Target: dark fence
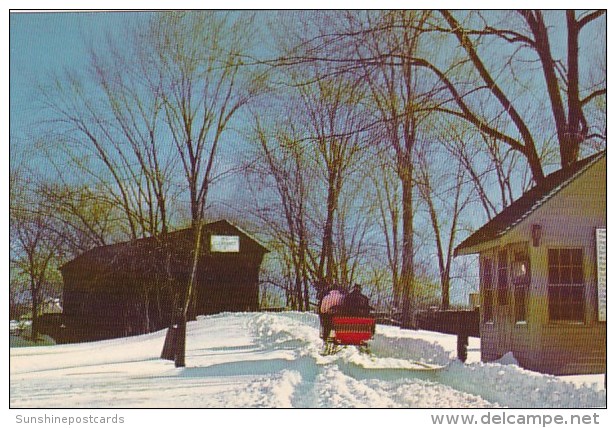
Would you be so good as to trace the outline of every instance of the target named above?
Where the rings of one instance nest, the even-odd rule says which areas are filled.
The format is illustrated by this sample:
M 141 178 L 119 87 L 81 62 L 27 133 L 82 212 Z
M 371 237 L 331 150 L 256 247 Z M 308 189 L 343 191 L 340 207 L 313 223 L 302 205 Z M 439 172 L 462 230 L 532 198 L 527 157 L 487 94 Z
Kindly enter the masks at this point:
M 448 334 L 452 334 L 457 336 L 457 356 L 462 362 L 467 360 L 468 337 L 480 337 L 479 324 L 480 326 L 479 308 L 472 310 L 436 310 L 419 312 L 416 319 L 418 328 Z
M 416 319 L 418 328 L 426 330 L 456 335 L 461 334 L 473 337 L 479 337 L 479 309 L 473 310 L 432 310 L 419 312 Z
M 401 323 L 399 313 L 397 317 L 397 315 L 390 312 L 373 312 L 372 314 L 375 318 L 377 324 L 397 326 L 400 327 Z

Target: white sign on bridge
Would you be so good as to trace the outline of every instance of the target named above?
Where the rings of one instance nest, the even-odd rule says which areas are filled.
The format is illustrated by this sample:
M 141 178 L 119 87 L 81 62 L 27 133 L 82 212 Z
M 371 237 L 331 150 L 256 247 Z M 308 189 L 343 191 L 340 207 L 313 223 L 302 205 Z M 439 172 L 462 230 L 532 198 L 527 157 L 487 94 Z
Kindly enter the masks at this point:
M 211 235 L 211 252 L 234 253 L 238 253 L 240 250 L 240 241 L 239 236 L 216 235 Z
M 607 276 L 606 271 L 607 267 L 606 260 L 606 242 L 607 236 L 605 228 L 598 228 L 596 231 L 596 246 L 597 268 L 598 307 L 598 321 L 606 321 L 607 306 L 606 297 L 607 292 L 606 288 L 607 284 Z

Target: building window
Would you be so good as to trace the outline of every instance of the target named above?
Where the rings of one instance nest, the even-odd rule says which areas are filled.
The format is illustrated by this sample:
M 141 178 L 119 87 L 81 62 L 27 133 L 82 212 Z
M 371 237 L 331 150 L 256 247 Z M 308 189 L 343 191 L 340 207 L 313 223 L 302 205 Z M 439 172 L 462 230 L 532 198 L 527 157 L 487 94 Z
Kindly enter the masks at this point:
M 548 294 L 549 314 L 550 320 L 559 321 L 584 321 L 584 290 L 583 267 L 583 253 L 581 248 L 565 249 L 548 249 Z
M 508 269 L 507 250 L 502 250 L 498 252 L 498 286 L 497 299 L 499 305 L 508 305 Z
M 518 322 L 526 321 L 528 288 L 530 281 L 530 264 L 528 252 L 525 250 L 516 250 L 513 254 L 513 260 L 511 264 L 511 276 L 514 289 L 515 321 Z
M 481 279 L 483 291 L 483 318 L 484 322 L 494 322 L 494 283 L 493 264 L 491 259 L 485 258 L 482 262 L 482 277 Z

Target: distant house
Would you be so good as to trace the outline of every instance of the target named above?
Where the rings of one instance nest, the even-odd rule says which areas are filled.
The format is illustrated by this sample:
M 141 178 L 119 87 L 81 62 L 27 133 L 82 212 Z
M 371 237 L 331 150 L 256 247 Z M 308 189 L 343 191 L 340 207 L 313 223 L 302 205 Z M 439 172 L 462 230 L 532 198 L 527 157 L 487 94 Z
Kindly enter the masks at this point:
M 460 244 L 455 251 L 455 255 L 479 254 L 480 270 L 480 328 L 482 361 L 492 361 L 511 351 L 522 367 L 547 373 L 566 374 L 603 373 L 606 369 L 606 226 L 607 216 L 606 193 L 606 155 L 603 151 L 547 176 L 544 181 L 530 190 Z
M 194 241 L 193 229 L 185 229 L 159 236 L 94 248 L 62 266 L 60 270 L 64 281 L 62 318 L 64 342 L 106 339 L 150 332 L 169 326 L 173 311 L 181 307 L 192 266 Z M 196 278 L 195 298 L 190 309 L 191 316 L 229 311 L 258 311 L 259 293 L 259 272 L 266 248 L 239 228 L 223 220 L 204 225 L 201 250 Z

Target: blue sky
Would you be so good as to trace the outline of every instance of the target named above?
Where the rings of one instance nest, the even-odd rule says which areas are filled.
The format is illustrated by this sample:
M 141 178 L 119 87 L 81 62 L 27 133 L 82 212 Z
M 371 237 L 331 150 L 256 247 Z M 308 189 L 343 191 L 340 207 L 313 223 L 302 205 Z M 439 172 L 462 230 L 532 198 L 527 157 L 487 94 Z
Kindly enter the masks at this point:
M 55 73 L 60 73 L 67 68 L 79 69 L 86 66 L 88 61 L 88 45 L 104 42 L 107 34 L 123 27 L 127 20 L 139 19 L 147 14 L 127 13 L 100 13 L 10 13 L 10 118 L 11 136 L 21 136 L 28 128 L 28 124 L 41 108 L 35 102 L 36 85 L 48 81 L 49 77 Z
M 28 156 L 18 156 L 20 152 L 27 151 L 41 135 L 35 134 L 38 124 L 47 118 L 42 107 L 38 85 L 51 85 L 54 76 L 64 77 L 68 71 L 82 72 L 89 66 L 90 61 L 89 54 L 90 48 L 107 43 L 109 37 L 114 38 L 121 37 L 130 23 L 148 20 L 152 13 L 140 12 L 35 12 L 13 13 L 9 14 L 10 53 L 9 57 L 10 73 L 9 95 L 10 155 L 11 161 L 23 160 L 31 164 L 45 161 Z M 231 198 L 237 189 L 227 183 L 226 187 L 220 189 L 225 198 Z M 42 171 L 48 166 L 41 163 L 38 171 Z M 262 13 L 259 18 L 264 20 L 267 14 Z M 260 26 L 265 29 L 265 22 Z

